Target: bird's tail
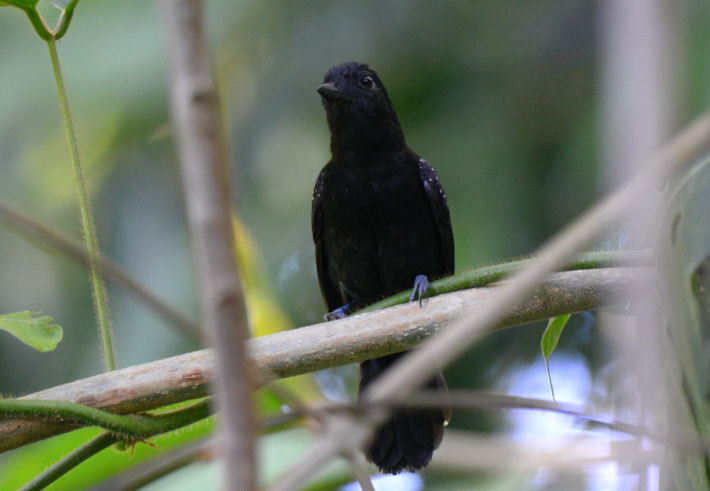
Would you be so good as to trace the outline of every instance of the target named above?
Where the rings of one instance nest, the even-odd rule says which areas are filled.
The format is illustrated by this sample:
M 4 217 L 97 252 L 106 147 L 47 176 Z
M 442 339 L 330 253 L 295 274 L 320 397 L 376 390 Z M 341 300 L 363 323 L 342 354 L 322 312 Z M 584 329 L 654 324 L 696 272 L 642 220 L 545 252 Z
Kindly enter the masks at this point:
M 450 408 L 442 406 L 441 408 L 426 409 L 408 408 L 398 408 L 393 411 L 392 416 L 376 429 L 371 442 L 365 451 L 366 457 L 384 473 L 396 474 L 405 470 L 415 471 L 427 466 L 432 457 L 433 452 L 439 445 L 443 436 L 444 427 L 449 420 Z M 360 392 L 403 354 L 402 353 L 364 361 L 361 365 Z M 443 375 L 439 373 L 425 385 L 430 389 L 437 389 L 448 393 Z

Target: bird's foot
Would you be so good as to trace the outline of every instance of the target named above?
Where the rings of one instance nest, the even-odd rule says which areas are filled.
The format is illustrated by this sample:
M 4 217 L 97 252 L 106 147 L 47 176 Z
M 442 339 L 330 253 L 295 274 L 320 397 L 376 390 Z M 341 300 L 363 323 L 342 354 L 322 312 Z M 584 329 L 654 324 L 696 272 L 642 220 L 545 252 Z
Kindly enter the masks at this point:
M 428 297 L 429 281 L 427 275 L 417 275 L 414 282 L 414 286 L 411 294 L 409 300 L 411 302 L 417 299 L 421 308 L 422 305 L 422 300 L 428 301 Z
M 325 320 L 328 321 L 340 319 L 347 317 L 351 312 L 351 305 L 352 304 L 348 303 L 332 311 L 325 314 L 324 317 Z

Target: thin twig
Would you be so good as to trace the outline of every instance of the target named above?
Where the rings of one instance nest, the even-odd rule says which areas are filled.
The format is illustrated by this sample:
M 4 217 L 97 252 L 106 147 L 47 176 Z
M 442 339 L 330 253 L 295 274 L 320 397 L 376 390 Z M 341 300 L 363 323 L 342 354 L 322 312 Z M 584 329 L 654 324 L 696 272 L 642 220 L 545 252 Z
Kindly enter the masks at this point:
M 0 200 L 0 220 L 20 236 L 51 252 L 55 250 L 83 264 L 88 266 L 88 255 L 84 247 L 62 233 L 18 210 L 5 201 Z M 97 263 L 107 279 L 112 280 L 160 315 L 167 321 L 183 330 L 189 336 L 202 344 L 206 344 L 201 327 L 158 297 L 149 289 L 133 277 L 128 271 L 104 256 L 98 256 Z
M 444 440 L 432 459 L 431 468 L 448 471 L 475 473 L 482 472 L 489 473 L 499 471 L 510 473 L 549 471 L 560 470 L 564 471 L 577 470 L 584 466 L 606 462 L 613 462 L 619 466 L 625 466 L 641 459 L 658 458 L 659 451 L 639 452 L 637 438 L 611 438 L 607 435 L 586 435 L 582 437 L 571 438 L 561 442 L 548 443 L 542 442 L 525 443 L 516 438 L 466 433 L 454 430 L 449 430 Z
M 219 454 L 219 445 L 215 440 L 214 436 L 208 436 L 188 443 L 128 469 L 92 487 L 89 491 L 130 491 L 138 489 L 176 470 L 198 461 L 209 460 Z
M 361 491 L 376 491 L 371 481 L 371 476 L 363 464 L 358 460 L 357 455 L 354 451 L 347 452 L 344 450 L 341 454 L 348 464 L 349 469 L 352 475 L 358 483 L 360 485 Z
M 668 428 L 652 428 L 596 415 L 581 405 L 497 393 L 459 390 L 450 392 L 446 400 L 447 406 L 456 411 L 470 411 L 511 409 L 522 410 L 539 410 L 569 416 L 594 426 L 640 438 L 648 438 L 660 443 L 685 451 L 689 450 L 710 456 L 710 441 L 691 435 L 682 435 L 668 431 Z M 305 412 L 298 409 L 283 414 L 282 422 L 286 420 L 293 420 L 306 416 L 318 415 L 322 418 L 328 415 L 344 414 L 361 415 L 376 409 L 411 408 L 439 408 L 443 405 L 441 393 L 437 391 L 425 391 L 409 395 L 406 399 L 385 399 L 365 403 L 361 401 L 349 402 L 330 402 L 313 405 Z

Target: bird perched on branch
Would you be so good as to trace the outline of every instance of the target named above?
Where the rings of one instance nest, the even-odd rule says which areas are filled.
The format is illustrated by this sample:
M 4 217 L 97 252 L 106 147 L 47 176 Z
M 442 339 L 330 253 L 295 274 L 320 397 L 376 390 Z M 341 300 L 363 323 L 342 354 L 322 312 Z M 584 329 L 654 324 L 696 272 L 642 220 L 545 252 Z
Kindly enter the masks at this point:
M 350 62 L 332 67 L 325 75 L 323 84 L 318 87 L 326 113 L 331 136 L 331 159 L 318 176 L 312 201 L 312 228 L 320 289 L 328 309 L 327 319 L 340 318 L 381 299 L 412 288 L 411 300 L 418 300 L 420 304 L 427 294 L 429 282 L 454 273 L 454 244 L 446 196 L 433 167 L 407 147 L 398 119 L 383 84 L 375 72 L 365 64 Z M 448 417 L 448 408 L 436 409 L 395 408 L 391 418 L 378 427 L 365 455 L 384 472 L 396 474 L 404 470 L 415 471 L 427 465 L 441 440 Z M 361 364 L 360 393 L 403 354 L 399 353 L 366 361 Z M 446 390 L 443 376 L 439 374 L 427 383 L 427 387 Z

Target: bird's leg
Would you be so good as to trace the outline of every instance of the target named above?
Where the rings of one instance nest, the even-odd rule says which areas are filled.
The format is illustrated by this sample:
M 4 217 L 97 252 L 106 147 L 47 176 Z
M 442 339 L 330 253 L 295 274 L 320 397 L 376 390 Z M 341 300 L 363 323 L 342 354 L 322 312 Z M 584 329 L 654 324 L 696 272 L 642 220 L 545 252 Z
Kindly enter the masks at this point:
M 422 306 L 422 299 L 428 300 L 429 281 L 427 276 L 422 274 L 415 277 L 414 286 L 411 294 L 409 300 L 410 302 L 418 299 L 420 307 Z
M 327 321 L 341 319 L 346 317 L 352 312 L 352 308 L 350 302 L 332 311 L 325 314 L 323 318 Z

